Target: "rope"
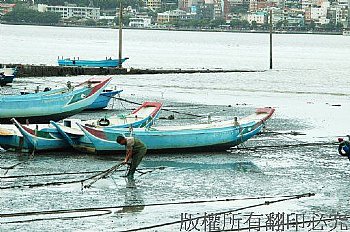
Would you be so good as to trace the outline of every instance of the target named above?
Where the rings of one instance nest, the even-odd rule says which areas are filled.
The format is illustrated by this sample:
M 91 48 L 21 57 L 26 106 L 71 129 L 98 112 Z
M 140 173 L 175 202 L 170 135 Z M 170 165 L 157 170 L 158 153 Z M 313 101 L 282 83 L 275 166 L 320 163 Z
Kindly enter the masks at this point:
M 37 187 L 52 186 L 58 186 L 62 185 L 79 183 L 82 184 L 82 188 L 88 188 L 97 181 L 102 178 L 106 178 L 107 177 L 114 172 L 119 171 L 117 172 L 121 172 L 124 170 L 113 170 L 111 169 L 116 169 L 119 164 L 111 168 L 104 171 L 79 172 L 71 173 L 55 173 L 27 175 L 17 176 L 12 176 L 0 177 L 0 179 L 9 178 L 16 178 L 42 176 L 48 176 L 63 175 L 70 174 L 68 175 L 88 174 L 97 173 L 97 174 L 87 178 L 78 180 L 65 181 L 61 181 L 42 183 L 27 184 L 8 186 L 0 186 L 0 190 L 12 189 L 17 188 L 22 188 L 26 187 L 31 188 Z M 167 167 L 158 167 L 144 173 L 145 174 L 151 172 L 155 170 L 162 170 L 166 168 Z M 90 183 L 85 186 L 84 187 L 83 183 L 90 180 L 94 180 Z M 148 170 L 146 169 L 137 169 L 140 170 Z M 96 180 L 92 179 L 96 178 Z
M 24 216 L 45 215 L 57 214 L 72 213 L 87 212 L 103 210 L 108 210 L 120 208 L 133 207 L 151 207 L 158 206 L 179 205 L 196 204 L 205 203 L 222 202 L 226 202 L 244 200 L 257 200 L 261 199 L 282 198 L 289 198 L 298 199 L 302 197 L 313 196 L 313 193 L 309 193 L 305 194 L 294 195 L 274 196 L 260 196 L 256 197 L 234 198 L 217 199 L 209 200 L 183 201 L 184 202 L 172 202 L 158 203 L 138 205 L 121 205 L 117 206 L 97 207 L 85 208 L 67 209 L 55 210 L 33 211 L 13 213 L 4 213 L 0 214 L 0 218 L 7 218 Z
M 307 194 L 302 194 L 289 197 L 289 198 L 272 201 L 266 201 L 263 203 L 247 206 L 231 210 L 215 213 L 212 214 L 213 216 L 235 212 L 257 207 L 285 201 L 296 199 L 299 199 L 303 197 L 310 197 L 316 195 L 313 193 L 305 193 Z M 141 230 L 152 229 L 167 226 L 186 222 L 191 221 L 196 221 L 203 218 L 207 217 L 205 214 L 204 216 L 194 217 L 189 219 L 181 220 L 159 224 L 143 227 L 132 229 L 124 230 L 119 232 L 126 232 L 139 231 Z
M 117 169 L 121 166 L 125 164 L 123 162 L 111 167 L 111 168 L 101 172 L 88 178 L 83 181 L 82 182 L 82 187 L 85 188 L 90 188 L 94 183 L 103 178 L 105 178 L 112 174 Z M 83 185 L 85 181 L 89 181 L 87 180 L 92 180 L 89 184 Z
M 49 220 L 58 220 L 56 219 L 65 220 L 70 219 L 83 218 L 101 216 L 110 214 L 113 212 L 110 210 L 93 210 L 101 213 L 89 214 L 91 215 L 73 216 L 60 217 L 46 218 L 39 218 L 35 219 L 19 220 L 15 221 L 5 222 L 0 223 L 1 224 L 5 224 L 22 223 L 31 222 Z M 57 214 L 64 214 L 62 213 L 54 213 Z M 75 213 L 73 212 L 68 212 L 71 213 Z M 89 212 L 91 212 L 90 210 Z
M 334 142 L 328 142 L 326 143 L 308 143 L 292 144 L 274 145 L 259 146 L 251 147 L 245 147 L 241 148 L 239 147 L 235 147 L 231 148 L 231 152 L 233 150 L 252 150 L 254 151 L 258 149 L 273 148 L 283 148 L 296 147 L 300 147 L 317 146 L 325 146 L 338 145 L 338 143 Z
M 55 186 L 68 184 L 81 183 L 82 187 L 83 188 L 87 188 L 91 187 L 91 185 L 100 179 L 107 176 L 109 174 L 110 174 L 115 171 L 115 169 L 122 165 L 120 164 L 118 164 L 104 171 L 97 173 L 97 174 L 87 178 L 82 179 L 82 180 L 62 181 L 52 182 L 44 183 L 26 184 L 22 185 L 6 186 L 1 186 L 0 189 L 1 190 L 17 188 L 29 187 L 30 188 L 36 187 L 51 186 Z M 93 181 L 91 183 L 84 186 L 84 182 L 88 181 L 91 180 Z
M 6 170 L 4 174 L 5 176 L 7 174 L 10 169 L 14 169 L 15 167 L 24 163 L 26 162 L 20 162 L 18 163 L 8 167 L 0 167 L 0 169 L 5 169 Z
M 5 176 L 0 176 L 0 179 L 4 179 L 19 178 L 35 177 L 46 176 L 51 176 L 70 175 L 74 175 L 91 174 L 100 172 L 104 172 L 100 170 L 96 170 L 98 171 L 91 171 L 77 172 L 73 172 L 55 173 L 49 173 L 33 174 L 23 175 Z M 166 168 L 165 166 L 159 166 L 161 167 L 149 168 L 142 168 L 135 170 L 141 173 L 142 171 L 140 170 L 147 170 L 151 169 L 153 171 L 158 170 L 162 170 Z M 121 172 L 125 170 L 123 170 L 114 170 L 117 172 Z M 150 171 L 145 171 L 148 172 Z
M 188 113 L 181 112 L 177 111 L 164 108 L 161 109 L 164 111 L 180 114 L 181 114 L 194 117 L 204 117 L 204 116 Z M 111 98 L 115 98 L 115 99 L 129 103 L 139 105 L 143 105 L 140 103 L 132 101 L 119 97 L 109 96 Z

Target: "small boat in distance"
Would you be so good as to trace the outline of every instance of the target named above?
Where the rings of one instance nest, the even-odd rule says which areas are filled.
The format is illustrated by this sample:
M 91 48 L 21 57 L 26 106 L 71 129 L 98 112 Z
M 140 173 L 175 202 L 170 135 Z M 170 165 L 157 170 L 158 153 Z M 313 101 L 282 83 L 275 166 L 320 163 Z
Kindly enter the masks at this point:
M 8 68 L 4 67 L 6 68 L 0 68 L 0 86 L 5 86 L 5 85 L 13 82 L 13 80 L 16 76 L 17 72 L 17 68 Z
M 75 59 L 65 58 L 64 60 L 63 56 L 61 59 L 58 59 L 58 65 L 61 66 L 67 66 L 86 67 L 117 67 L 124 63 L 127 59 L 130 59 L 127 57 L 123 58 L 119 60 L 120 59 L 111 59 L 111 58 L 103 60 L 85 60 Z

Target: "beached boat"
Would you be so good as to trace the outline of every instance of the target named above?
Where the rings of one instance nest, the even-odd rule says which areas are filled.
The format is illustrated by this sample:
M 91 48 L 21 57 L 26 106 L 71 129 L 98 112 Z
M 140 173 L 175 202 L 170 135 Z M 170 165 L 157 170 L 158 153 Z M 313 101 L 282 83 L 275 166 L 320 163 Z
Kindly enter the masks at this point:
M 84 110 L 98 110 L 106 108 L 111 99 L 113 99 L 115 95 L 119 94 L 124 90 L 115 90 L 105 89 L 93 103 L 88 107 Z
M 101 119 L 97 121 L 89 120 L 82 123 L 77 120 L 64 120 L 63 124 L 59 124 L 54 122 L 50 122 L 57 130 L 61 135 L 71 146 L 77 150 L 82 151 L 88 151 L 90 152 L 94 150 L 94 147 L 89 138 L 83 133 L 79 127 L 79 125 L 84 125 L 95 128 L 117 129 L 120 128 L 138 128 L 146 127 L 147 128 L 153 125 L 155 121 L 159 116 L 162 105 L 162 103 L 156 102 L 144 102 L 140 107 L 136 109 L 130 114 L 125 116 L 123 115 L 119 115 L 105 119 Z
M 125 57 L 127 58 L 118 59 L 114 59 L 96 60 L 90 60 L 70 59 L 71 58 L 64 59 L 58 59 L 58 65 L 61 66 L 67 66 L 86 67 L 116 67 L 125 62 L 125 61 L 130 58 Z
M 17 69 L 15 68 L 0 68 L 0 86 L 3 86 L 7 84 L 12 83 L 14 78 L 15 78 L 17 73 Z
M 82 121 L 78 119 L 67 119 L 63 120 L 63 123 L 37 124 L 21 125 L 16 119 L 12 119 L 13 124 L 0 124 L 0 146 L 6 149 L 10 149 L 25 152 L 37 151 L 60 150 L 68 149 L 73 147 L 77 149 L 76 145 L 83 143 L 85 147 L 88 146 L 92 146 L 90 141 L 86 138 L 84 133 L 79 128 L 76 124 L 76 122 L 86 125 L 95 126 L 96 128 L 107 127 L 113 128 L 124 127 L 139 127 L 152 125 L 154 121 L 159 115 L 162 104 L 158 102 L 145 102 L 130 114 L 126 115 L 118 115 L 107 119 L 103 118 L 98 120 L 92 120 Z
M 22 122 L 28 121 L 31 123 L 47 123 L 51 120 L 58 121 L 64 118 L 71 116 L 80 112 L 92 104 L 111 80 L 111 78 L 105 78 L 101 79 L 91 79 L 77 86 L 69 88 L 70 87 L 24 95 L 0 95 L 0 123 L 8 123 L 11 118 L 16 118 L 17 121 Z
M 86 136 L 93 144 L 95 153 L 114 153 L 117 151 L 124 151 L 125 147 L 120 145 L 116 142 L 116 138 L 120 135 L 127 136 L 133 136 L 143 141 L 151 152 L 160 152 L 176 150 L 177 151 L 203 151 L 225 149 L 235 146 L 246 141 L 262 130 L 265 121 L 271 117 L 274 112 L 273 108 L 258 108 L 255 113 L 236 122 L 233 120 L 203 124 L 183 126 L 152 127 L 148 128 L 136 128 L 131 132 L 127 129 L 98 129 L 87 126 L 79 125 Z

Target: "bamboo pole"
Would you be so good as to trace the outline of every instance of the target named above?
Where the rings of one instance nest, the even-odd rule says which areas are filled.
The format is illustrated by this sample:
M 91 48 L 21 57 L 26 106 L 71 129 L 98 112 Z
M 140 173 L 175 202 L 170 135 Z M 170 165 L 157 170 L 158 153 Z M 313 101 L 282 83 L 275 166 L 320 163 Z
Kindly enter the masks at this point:
M 123 18 L 122 17 L 122 1 L 120 1 L 119 12 L 119 54 L 118 59 L 119 57 L 119 63 L 118 67 L 121 68 L 122 68 L 122 24 L 123 26 L 122 22 Z
M 271 70 L 273 66 L 272 51 L 272 29 L 273 31 L 272 22 L 272 11 L 271 8 L 269 14 L 270 24 L 269 22 L 270 26 L 270 68 Z

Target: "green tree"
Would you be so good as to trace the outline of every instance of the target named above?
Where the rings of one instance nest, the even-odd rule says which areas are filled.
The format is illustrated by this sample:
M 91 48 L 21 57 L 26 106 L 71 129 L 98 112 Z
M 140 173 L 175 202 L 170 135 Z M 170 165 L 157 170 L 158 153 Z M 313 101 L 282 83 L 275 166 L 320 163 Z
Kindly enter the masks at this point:
M 38 11 L 26 8 L 24 6 L 18 5 L 12 10 L 12 11 L 2 17 L 1 19 L 8 22 L 19 22 L 30 23 L 51 24 L 56 24 L 60 21 L 61 17 L 61 15 L 57 13 L 51 12 L 38 12 Z

